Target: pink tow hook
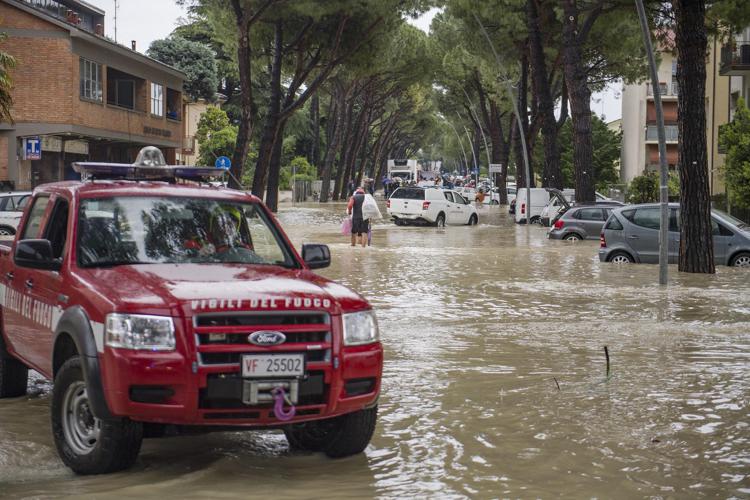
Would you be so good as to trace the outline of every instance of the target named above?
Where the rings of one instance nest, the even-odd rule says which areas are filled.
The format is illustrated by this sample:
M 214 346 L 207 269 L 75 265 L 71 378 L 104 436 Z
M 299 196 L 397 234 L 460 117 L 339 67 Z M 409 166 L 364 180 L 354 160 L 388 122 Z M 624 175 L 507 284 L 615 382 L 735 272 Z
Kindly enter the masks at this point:
M 286 395 L 285 390 L 281 387 L 275 387 L 271 392 L 274 399 L 274 413 L 277 418 L 282 421 L 287 421 L 293 418 L 296 413 L 296 409 Z M 288 411 L 284 411 L 284 403 L 287 402 L 290 406 Z

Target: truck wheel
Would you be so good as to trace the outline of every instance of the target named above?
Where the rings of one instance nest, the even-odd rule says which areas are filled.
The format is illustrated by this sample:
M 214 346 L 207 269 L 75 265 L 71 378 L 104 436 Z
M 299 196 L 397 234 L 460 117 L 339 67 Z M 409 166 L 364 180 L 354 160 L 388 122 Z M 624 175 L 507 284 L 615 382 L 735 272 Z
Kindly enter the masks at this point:
M 16 230 L 11 227 L 7 226 L 0 226 L 0 236 L 11 236 L 15 235 Z
M 477 224 L 478 220 L 478 218 L 476 214 L 472 214 L 468 222 L 468 225 L 473 226 Z
M 95 418 L 91 411 L 87 394 L 87 388 L 83 375 L 80 358 L 76 356 L 69 359 L 62 365 L 55 378 L 53 390 L 51 410 L 52 432 L 58 452 L 64 463 L 76 473 L 85 475 L 109 473 L 129 468 L 135 461 L 139 453 L 143 437 L 143 425 L 128 419 L 102 420 Z
M 2 334 L 0 334 L 0 398 L 6 398 L 19 397 L 25 395 L 27 391 L 28 369 L 25 365 L 10 355 L 6 349 Z
M 292 425 L 287 427 L 284 431 L 290 446 L 295 449 L 310 451 L 321 451 L 331 458 L 339 458 L 361 453 L 369 443 L 374 432 L 377 418 L 377 406 L 331 419 Z
M 435 223 L 434 222 L 435 227 L 445 227 L 445 216 L 443 213 L 439 213 L 437 217 Z

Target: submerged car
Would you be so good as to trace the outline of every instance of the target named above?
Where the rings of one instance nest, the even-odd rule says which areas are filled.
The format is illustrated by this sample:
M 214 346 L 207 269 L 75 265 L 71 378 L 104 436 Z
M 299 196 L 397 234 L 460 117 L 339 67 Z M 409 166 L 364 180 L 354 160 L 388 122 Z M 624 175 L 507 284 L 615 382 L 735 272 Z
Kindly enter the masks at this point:
M 599 258 L 601 262 L 626 263 L 658 263 L 659 251 L 660 205 L 655 203 L 624 207 L 614 210 L 605 225 L 600 236 Z M 713 232 L 714 258 L 716 264 L 738 267 L 750 267 L 750 225 L 719 210 L 711 210 L 711 220 Z M 670 263 L 676 263 L 679 255 L 680 234 L 679 229 L 680 205 L 672 202 L 669 206 L 668 254 Z
M 608 202 L 604 204 L 574 206 L 568 209 L 556 220 L 548 233 L 548 238 L 553 239 L 573 241 L 588 239 L 598 239 L 604 224 L 610 216 L 613 210 L 624 204 L 616 202 Z

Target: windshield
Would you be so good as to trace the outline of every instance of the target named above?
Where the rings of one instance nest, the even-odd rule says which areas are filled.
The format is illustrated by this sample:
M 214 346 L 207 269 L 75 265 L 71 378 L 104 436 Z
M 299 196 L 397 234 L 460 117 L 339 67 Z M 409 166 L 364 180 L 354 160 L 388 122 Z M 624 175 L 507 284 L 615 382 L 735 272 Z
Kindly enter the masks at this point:
M 83 267 L 99 267 L 128 264 L 181 263 L 232 263 L 277 265 L 297 267 L 290 251 L 258 205 L 250 203 L 227 202 L 223 200 L 205 199 L 146 197 L 121 197 L 114 198 L 82 200 L 78 216 L 78 237 L 77 244 L 78 264 Z
M 735 217 L 720 210 L 715 210 L 715 209 L 711 211 L 721 219 L 725 220 L 724 221 L 734 225 L 738 228 L 742 229 L 746 229 L 749 227 L 747 223 Z

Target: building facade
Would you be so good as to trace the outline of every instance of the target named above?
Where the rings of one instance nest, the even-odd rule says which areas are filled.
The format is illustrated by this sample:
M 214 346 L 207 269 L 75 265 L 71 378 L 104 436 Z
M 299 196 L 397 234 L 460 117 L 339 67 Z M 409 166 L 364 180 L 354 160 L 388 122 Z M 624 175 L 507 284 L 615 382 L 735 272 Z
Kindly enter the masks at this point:
M 739 97 L 743 98 L 748 106 L 750 105 L 750 27 L 746 27 L 745 29 L 734 35 L 722 49 L 721 55 L 720 74 L 729 77 L 731 81 L 730 86 L 730 112 L 732 116 L 737 104 Z
M 647 171 L 659 171 L 658 139 L 656 121 L 656 110 L 654 102 L 652 85 L 650 81 L 641 84 L 624 85 L 622 104 L 622 125 L 623 137 L 620 174 L 623 182 L 629 182 L 635 177 Z M 729 121 L 729 109 L 730 79 L 720 73 L 718 56 L 720 48 L 717 40 L 713 39 L 709 43 L 709 57 L 707 61 L 706 102 L 707 138 L 709 182 L 712 195 L 721 193 L 725 190 L 720 170 L 723 163 L 723 156 L 718 147 L 718 128 Z M 676 52 L 663 46 L 659 56 L 658 76 L 665 126 L 667 163 L 671 171 L 676 171 L 678 166 L 678 131 L 677 112 L 679 87 L 676 76 L 677 60 Z
M 0 48 L 16 58 L 17 66 L 11 73 L 14 123 L 0 123 L 0 181 L 15 189 L 27 189 L 45 182 L 79 178 L 72 168 L 73 161 L 102 161 L 133 162 L 140 147 L 153 144 L 162 150 L 168 162 L 175 162 L 183 146 L 183 73 L 104 38 L 104 12 L 80 0 L 0 0 L 0 30 L 9 36 Z

